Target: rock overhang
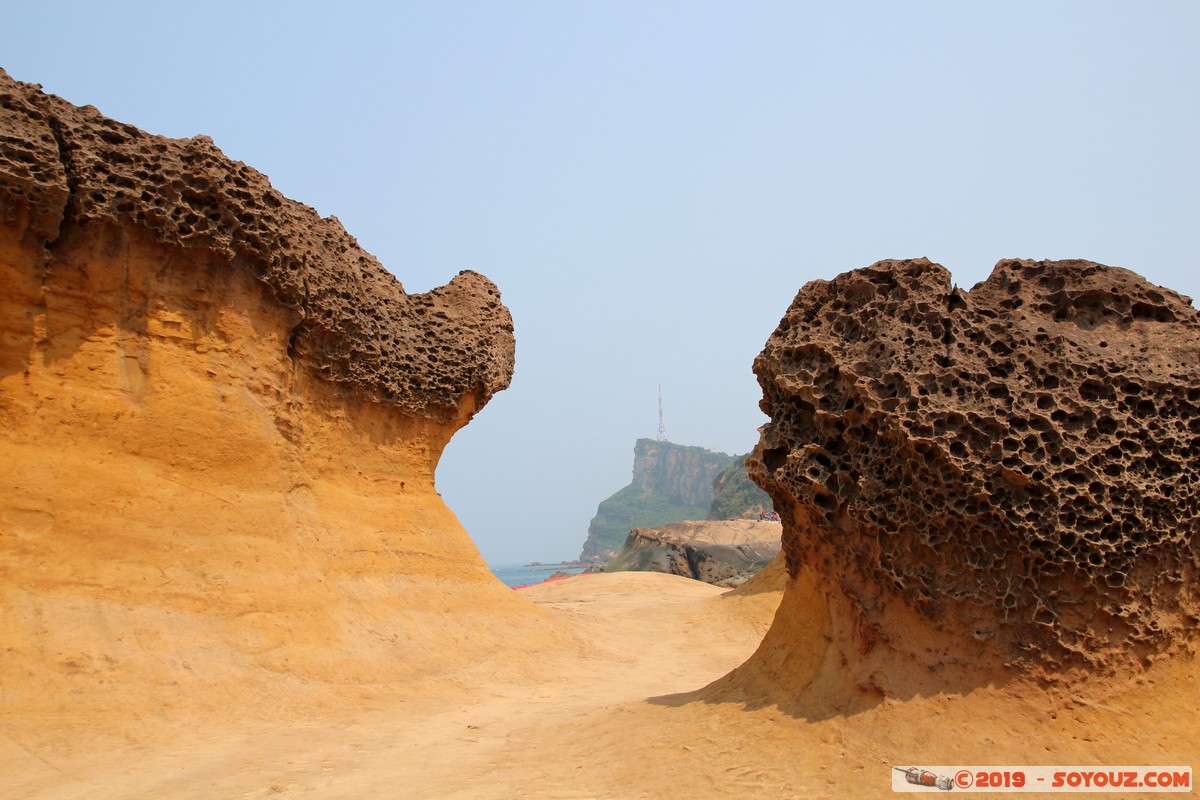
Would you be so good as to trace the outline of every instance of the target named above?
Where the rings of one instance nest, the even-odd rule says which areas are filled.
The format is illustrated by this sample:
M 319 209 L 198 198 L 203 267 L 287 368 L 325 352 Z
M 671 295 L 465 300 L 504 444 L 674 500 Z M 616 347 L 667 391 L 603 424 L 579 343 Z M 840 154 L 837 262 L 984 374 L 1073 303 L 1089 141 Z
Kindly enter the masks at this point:
M 323 380 L 346 387 L 369 400 L 411 414 L 459 426 L 512 380 L 515 345 L 512 320 L 496 286 L 481 274 L 464 270 L 446 285 L 422 294 L 406 294 L 401 283 L 351 237 L 335 217 L 321 217 L 313 208 L 282 196 L 260 172 L 226 157 L 209 136 L 170 140 L 108 118 L 92 106 L 78 107 L 0 72 L 0 122 L 7 134 L 0 162 L 0 213 L 48 248 L 63 247 L 82 229 L 105 224 L 135 228 L 163 245 L 209 251 L 259 280 L 291 315 L 293 324 L 288 353 Z

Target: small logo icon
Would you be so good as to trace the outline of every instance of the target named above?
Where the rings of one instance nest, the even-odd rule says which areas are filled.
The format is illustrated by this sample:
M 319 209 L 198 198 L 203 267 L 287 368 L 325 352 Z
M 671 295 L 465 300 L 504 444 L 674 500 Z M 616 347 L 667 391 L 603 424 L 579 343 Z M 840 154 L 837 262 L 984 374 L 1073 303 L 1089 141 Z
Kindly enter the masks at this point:
M 970 774 L 966 775 L 967 784 L 962 783 L 963 772 L 958 773 L 953 780 L 949 777 L 939 776 L 930 771 L 915 767 L 904 768 L 895 766 L 893 769 L 902 773 L 905 777 L 906 782 L 919 786 L 934 788 L 945 791 L 951 790 L 957 782 L 959 786 L 969 786 L 971 778 Z

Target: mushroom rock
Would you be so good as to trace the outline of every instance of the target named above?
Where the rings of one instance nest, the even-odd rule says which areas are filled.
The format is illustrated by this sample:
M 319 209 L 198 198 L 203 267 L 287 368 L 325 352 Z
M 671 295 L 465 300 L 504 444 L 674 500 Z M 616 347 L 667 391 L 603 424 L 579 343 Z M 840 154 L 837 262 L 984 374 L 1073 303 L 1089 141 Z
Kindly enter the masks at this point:
M 510 381 L 515 350 L 511 317 L 492 282 L 470 271 L 425 294 L 410 294 L 332 218 L 282 196 L 261 173 L 224 156 L 208 137 L 177 140 L 154 136 L 11 79 L 0 70 L 0 452 L 4 465 L 0 489 L 0 708 L 8 720 L 90 720 L 111 714 L 232 708 L 277 711 L 351 689 L 358 696 L 386 685 L 415 681 L 504 655 L 504 642 L 523 637 L 527 653 L 552 623 L 492 577 L 472 542 L 435 490 L 434 469 L 449 438 Z
M 1177 652 L 1192 651 L 1200 621 L 1200 316 L 1187 297 L 1150 284 L 1133 272 L 1085 261 L 1000 261 L 989 278 L 966 292 L 954 286 L 946 269 L 925 259 L 883 262 L 803 287 L 754 364 L 769 421 L 747 465 L 751 476 L 772 498 L 782 517 L 789 586 L 772 630 L 746 669 L 800 695 L 843 696 L 849 687 L 902 696 L 1019 674 L 1057 685 L 1078 676 L 1142 669 Z

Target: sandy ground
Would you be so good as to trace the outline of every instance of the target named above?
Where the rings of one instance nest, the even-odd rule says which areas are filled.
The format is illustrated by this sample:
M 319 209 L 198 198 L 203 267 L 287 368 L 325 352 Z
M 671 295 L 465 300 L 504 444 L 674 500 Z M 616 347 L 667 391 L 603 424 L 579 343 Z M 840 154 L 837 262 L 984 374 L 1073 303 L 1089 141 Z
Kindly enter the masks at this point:
M 648 698 L 693 690 L 733 669 L 753 652 L 766 630 L 779 597 L 777 591 L 732 598 L 723 590 L 683 578 L 650 573 L 582 576 L 522 590 L 521 594 L 570 624 L 577 634 L 573 651 L 546 658 L 521 681 L 491 673 L 486 664 L 426 686 L 388 708 L 278 726 L 243 723 L 229 730 L 199 725 L 186 734 L 144 742 L 135 736 L 117 742 L 101 740 L 82 747 L 31 748 L 8 739 L 0 750 L 8 768 L 0 769 L 0 797 L 63 798 L 245 798 L 299 795 L 310 797 L 566 797 L 639 796 L 635 790 L 593 784 L 587 776 L 607 768 L 588 752 L 597 733 L 626 718 Z
M 541 659 L 521 676 L 479 665 L 371 711 L 353 710 L 287 724 L 200 725 L 176 737 L 94 741 L 36 751 L 8 740 L 0 750 L 0 798 L 350 798 L 373 797 L 444 798 L 888 797 L 891 766 L 912 764 L 1188 764 L 1196 759 L 1198 678 L 1194 660 L 1173 661 L 1127 684 L 1064 698 L 1014 683 L 899 699 L 868 694 L 839 713 L 809 714 L 748 697 L 738 702 L 695 691 L 728 673 L 753 654 L 771 621 L 781 593 L 760 583 L 731 593 L 688 579 L 647 572 L 581 576 L 522 590 L 521 594 L 574 629 L 575 646 Z

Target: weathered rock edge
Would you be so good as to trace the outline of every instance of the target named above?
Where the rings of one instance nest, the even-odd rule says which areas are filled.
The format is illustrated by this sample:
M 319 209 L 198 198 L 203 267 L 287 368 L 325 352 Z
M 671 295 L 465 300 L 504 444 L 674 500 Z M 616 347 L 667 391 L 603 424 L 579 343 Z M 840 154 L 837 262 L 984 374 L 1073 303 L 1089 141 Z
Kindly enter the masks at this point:
M 828 595 L 845 596 L 856 611 L 860 653 L 890 639 L 884 612 L 897 603 L 911 609 L 938 631 L 980 642 L 1009 665 L 1041 665 L 1049 675 L 1062 668 L 1146 665 L 1164 653 L 1193 646 L 1200 621 L 1200 317 L 1185 296 L 1152 285 L 1133 272 L 1085 261 L 1001 260 L 989 278 L 966 293 L 953 285 L 946 268 L 923 259 L 879 263 L 803 287 L 754 364 L 769 422 L 747 464 L 752 478 L 770 494 L 784 521 L 784 546 L 790 574 L 814 573 Z M 896 642 L 893 648 L 917 655 L 920 642 Z
M 639 571 L 657 571 L 723 586 L 740 585 L 768 565 L 781 552 L 780 527 L 775 523 L 747 520 L 682 521 L 654 528 L 634 528 L 627 537 L 623 547 L 605 568 L 604 572 Z
M 321 218 L 313 208 L 283 197 L 260 172 L 225 156 L 206 135 L 179 140 L 156 136 L 103 116 L 93 106 L 77 107 L 32 85 L 15 81 L 0 69 L 0 218 L 24 223 L 25 235 L 38 238 L 51 253 L 70 239 L 74 230 L 96 222 L 139 227 L 164 244 L 211 250 L 261 281 L 294 317 L 288 354 L 325 380 L 357 390 L 370 400 L 437 421 L 462 423 L 510 381 L 515 360 L 512 319 L 492 281 L 466 270 L 446 285 L 424 294 L 406 294 L 400 282 L 358 245 L 335 217 Z

